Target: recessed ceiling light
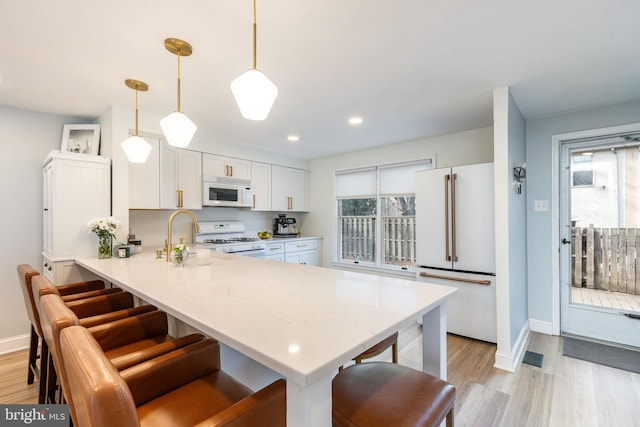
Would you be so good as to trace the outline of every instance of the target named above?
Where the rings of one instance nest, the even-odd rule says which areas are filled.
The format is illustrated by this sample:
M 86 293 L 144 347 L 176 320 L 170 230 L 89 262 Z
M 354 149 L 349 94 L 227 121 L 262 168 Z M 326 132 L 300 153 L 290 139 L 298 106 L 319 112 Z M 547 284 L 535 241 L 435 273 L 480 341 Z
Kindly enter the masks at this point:
M 289 135 L 287 138 L 288 141 L 293 142 L 298 142 L 299 140 L 299 136 L 295 135 Z
M 593 156 L 594 153 L 592 152 L 582 152 L 584 153 L 580 153 L 584 156 Z
M 353 125 L 357 125 L 362 124 L 363 120 L 361 117 L 353 117 L 349 119 L 349 123 Z

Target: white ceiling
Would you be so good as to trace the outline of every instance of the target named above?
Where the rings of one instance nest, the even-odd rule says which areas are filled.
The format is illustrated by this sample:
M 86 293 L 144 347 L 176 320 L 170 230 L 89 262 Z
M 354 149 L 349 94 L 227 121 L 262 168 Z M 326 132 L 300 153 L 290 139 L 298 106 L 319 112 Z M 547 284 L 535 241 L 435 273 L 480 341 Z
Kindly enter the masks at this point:
M 61 0 L 3 0 L 0 27 L 0 104 L 37 111 L 95 118 L 114 105 L 133 108 L 135 94 L 123 84 L 126 77 L 146 81 L 151 89 L 140 96 L 140 109 L 162 116 L 176 108 L 176 57 L 164 49 L 164 38 L 181 38 L 193 44 L 194 54 L 182 60 L 182 110 L 200 127 L 196 136 L 212 142 L 248 145 L 305 159 L 492 125 L 492 90 L 509 85 L 526 118 L 640 100 L 639 0 L 306 0 L 258 0 L 258 67 L 279 87 L 279 95 L 266 122 L 254 122 L 242 119 L 229 89 L 230 81 L 251 67 L 252 0 Z M 364 123 L 356 128 L 347 124 L 348 117 L 362 115 Z M 288 143 L 285 137 L 293 133 L 301 137 L 297 144 Z

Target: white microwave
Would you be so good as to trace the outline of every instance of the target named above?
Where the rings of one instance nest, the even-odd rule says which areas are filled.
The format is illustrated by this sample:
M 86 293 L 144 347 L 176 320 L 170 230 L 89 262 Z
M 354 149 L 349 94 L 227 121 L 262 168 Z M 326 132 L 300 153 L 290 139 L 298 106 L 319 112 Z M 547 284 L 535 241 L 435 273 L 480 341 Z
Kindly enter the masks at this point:
M 207 177 L 203 178 L 203 206 L 236 207 L 252 207 L 253 203 L 253 192 L 249 180 L 236 180 L 227 178 Z

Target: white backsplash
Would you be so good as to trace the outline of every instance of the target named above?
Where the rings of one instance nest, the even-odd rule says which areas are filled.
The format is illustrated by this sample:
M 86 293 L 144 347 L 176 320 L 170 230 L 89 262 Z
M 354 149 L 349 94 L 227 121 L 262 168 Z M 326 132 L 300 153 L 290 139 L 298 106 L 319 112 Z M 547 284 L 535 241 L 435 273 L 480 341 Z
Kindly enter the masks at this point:
M 168 219 L 174 211 L 168 210 L 129 210 L 129 216 L 130 232 L 134 234 L 141 241 L 144 249 L 163 247 L 167 234 Z M 277 218 L 278 212 L 257 212 L 242 208 L 203 208 L 205 209 L 192 211 L 199 220 L 215 220 L 219 221 L 230 220 L 244 221 L 248 235 L 263 230 L 273 230 L 273 218 Z M 174 244 L 178 242 L 183 236 L 186 242 L 192 242 L 192 222 L 188 215 L 179 215 L 174 219 L 172 235 Z M 287 213 L 288 217 L 296 218 L 300 229 L 303 230 L 303 223 L 307 213 Z

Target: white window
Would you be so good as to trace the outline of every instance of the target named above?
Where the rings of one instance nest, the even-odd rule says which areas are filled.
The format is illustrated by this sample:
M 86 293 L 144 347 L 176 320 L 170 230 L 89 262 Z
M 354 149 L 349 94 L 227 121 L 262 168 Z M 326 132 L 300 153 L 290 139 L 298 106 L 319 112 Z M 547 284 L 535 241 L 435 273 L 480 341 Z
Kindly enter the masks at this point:
M 354 170 L 340 171 L 336 173 L 335 182 L 337 209 L 337 263 L 362 264 L 373 267 L 398 268 L 406 269 L 415 266 L 415 172 L 433 168 L 433 163 L 430 158 L 416 162 L 379 166 Z
M 588 152 L 586 153 L 576 154 L 572 155 L 571 173 L 572 179 L 572 187 L 585 187 L 594 185 L 593 153 Z

